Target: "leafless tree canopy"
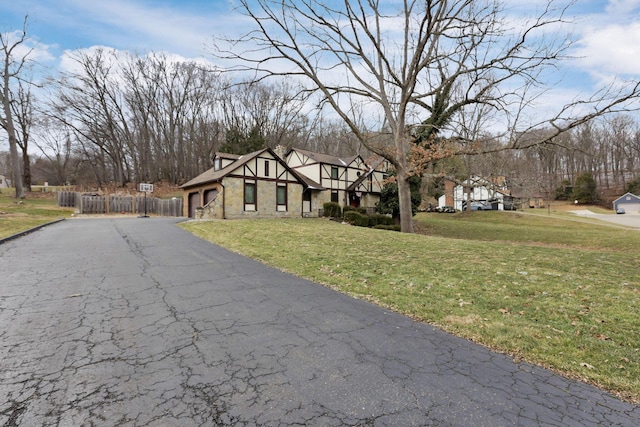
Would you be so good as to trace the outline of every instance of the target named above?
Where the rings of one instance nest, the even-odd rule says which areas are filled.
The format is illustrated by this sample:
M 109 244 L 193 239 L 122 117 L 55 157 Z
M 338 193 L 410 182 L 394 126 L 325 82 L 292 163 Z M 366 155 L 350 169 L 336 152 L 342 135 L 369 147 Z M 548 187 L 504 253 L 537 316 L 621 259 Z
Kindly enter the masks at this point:
M 114 51 L 100 50 L 79 53 L 73 58 L 77 69 L 52 82 L 53 90 L 48 111 L 50 118 L 70 130 L 66 138 L 70 138 L 77 153 L 91 163 L 97 183 L 113 182 L 123 185 L 128 182 L 154 182 L 163 180 L 173 183 L 182 183 L 210 167 L 214 152 L 230 140 L 230 134 L 247 139 L 253 130 L 259 130 L 261 143 L 271 146 L 279 144 L 292 145 L 306 130 L 307 121 L 301 110 L 303 105 L 294 87 L 284 83 L 269 85 L 262 83 L 232 85 L 212 67 L 192 62 L 177 62 L 160 53 L 143 56 L 118 54 Z M 231 150 L 242 150 L 244 146 L 230 143 L 227 147 Z M 61 144 L 48 141 L 46 146 L 59 148 Z
M 296 76 L 320 97 L 320 104 L 330 106 L 365 146 L 387 158 L 397 169 L 402 231 L 412 232 L 408 177 L 419 172 L 413 165 L 426 163 L 415 157 L 448 155 L 464 148 L 466 142 L 474 142 L 470 129 L 477 128 L 469 120 L 475 116 L 499 124 L 503 130 L 499 136 L 508 140 L 500 149 L 523 147 L 523 141 L 516 137 L 543 126 L 553 130 L 543 141 L 530 141 L 526 146 L 541 144 L 601 114 L 627 109 L 638 94 L 638 85 L 614 85 L 584 99 L 576 100 L 542 116 L 535 109 L 536 102 L 548 88 L 550 74 L 567 55 L 572 40 L 561 32 L 569 23 L 566 17 L 569 4 L 549 0 L 534 17 L 511 17 L 508 2 L 485 0 L 429 0 L 394 3 L 372 0 L 333 2 L 317 1 L 241 0 L 239 8 L 253 23 L 253 28 L 242 37 L 216 45 L 218 59 L 227 60 L 233 70 L 251 72 L 259 78 L 271 76 Z M 456 140 L 456 149 L 432 150 L 436 136 L 439 142 Z M 381 132 L 387 132 L 392 138 L 380 138 Z
M 27 145 L 27 139 L 23 138 L 19 140 L 19 125 L 23 132 L 28 129 L 22 126 L 26 125 L 27 115 L 30 107 L 20 101 L 31 102 L 26 98 L 16 99 L 15 85 L 24 90 L 22 83 L 25 78 L 24 74 L 28 61 L 30 50 L 23 54 L 19 54 L 19 49 L 27 40 L 27 17 L 21 30 L 14 33 L 0 33 L 1 66 L 0 75 L 0 101 L 2 108 L 0 115 L 0 126 L 6 131 L 9 143 L 13 179 L 16 191 L 16 198 L 24 198 L 22 162 L 19 160 L 18 147 L 19 142 Z M 16 123 L 18 119 L 24 119 L 24 121 Z M 25 112 L 25 116 L 20 115 Z

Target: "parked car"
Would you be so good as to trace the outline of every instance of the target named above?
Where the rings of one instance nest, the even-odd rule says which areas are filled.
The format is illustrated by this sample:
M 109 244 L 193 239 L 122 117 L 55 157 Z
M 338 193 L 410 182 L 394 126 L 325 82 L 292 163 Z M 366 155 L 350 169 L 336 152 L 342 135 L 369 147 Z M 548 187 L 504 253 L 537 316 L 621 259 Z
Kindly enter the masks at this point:
M 485 204 L 481 202 L 471 202 L 471 210 L 492 210 L 492 206 L 489 204 Z
M 450 206 L 440 206 L 437 208 L 437 212 L 444 213 L 455 213 L 456 211 L 454 207 Z
M 616 214 L 625 214 L 625 210 L 623 208 L 619 207 L 616 210 Z

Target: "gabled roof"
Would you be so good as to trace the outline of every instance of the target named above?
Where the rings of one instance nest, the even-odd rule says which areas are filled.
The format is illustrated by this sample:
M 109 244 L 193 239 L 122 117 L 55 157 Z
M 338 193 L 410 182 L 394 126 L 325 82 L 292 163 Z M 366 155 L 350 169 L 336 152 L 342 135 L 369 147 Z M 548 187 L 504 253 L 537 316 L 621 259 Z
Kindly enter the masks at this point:
M 352 191 L 358 187 L 366 178 L 378 170 L 376 169 L 386 160 L 381 157 L 374 162 L 373 166 L 368 166 L 369 169 L 365 173 L 360 175 L 352 184 L 347 187 L 346 191 Z
M 631 202 L 634 203 L 639 203 L 640 201 L 640 196 L 635 195 L 631 193 L 627 192 L 627 193 L 614 200 L 613 204 L 614 203 L 616 203 L 619 201 L 626 201 L 626 198 L 629 197 L 631 198 Z
M 215 152 L 214 154 L 214 158 L 228 159 L 231 160 L 238 160 L 238 159 L 243 156 L 240 155 L 228 153 L 219 152 Z
M 287 153 L 285 157 L 289 155 L 293 151 L 297 152 L 306 156 L 319 163 L 321 163 L 339 166 L 346 167 L 354 161 L 360 155 L 356 155 L 348 157 L 338 157 L 324 154 L 316 153 L 296 148 L 291 148 Z
M 274 151 L 269 148 L 266 148 L 241 156 L 223 153 L 216 153 L 217 157 L 232 159 L 237 156 L 236 161 L 219 170 L 212 168 L 199 175 L 179 187 L 184 189 L 209 183 L 218 182 L 231 173 L 248 162 L 266 152 L 270 153 L 274 159 L 284 165 L 288 172 L 292 174 L 295 178 L 308 188 L 319 190 L 325 189 L 314 181 L 306 177 L 289 167 L 280 157 L 276 155 Z
M 197 176 L 179 187 L 182 188 L 186 188 L 213 182 L 217 182 L 236 169 L 267 150 L 268 149 L 263 149 L 242 156 L 232 155 L 221 153 L 216 153 L 216 157 L 226 158 L 231 159 L 237 156 L 237 160 L 223 168 L 218 170 L 212 168 Z

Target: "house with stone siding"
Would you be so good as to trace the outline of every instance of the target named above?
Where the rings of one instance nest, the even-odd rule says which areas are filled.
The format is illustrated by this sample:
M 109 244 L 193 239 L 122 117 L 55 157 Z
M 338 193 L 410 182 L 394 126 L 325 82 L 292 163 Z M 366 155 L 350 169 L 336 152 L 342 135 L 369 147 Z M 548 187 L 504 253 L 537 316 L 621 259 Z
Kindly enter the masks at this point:
M 387 175 L 388 163 L 379 158 L 372 167 L 359 155 L 347 157 L 339 157 L 316 153 L 292 147 L 285 155 L 285 160 L 288 166 L 302 175 L 316 183 L 325 190 L 318 193 L 318 205 L 322 206 L 325 202 L 335 202 L 342 206 L 363 207 L 373 212 L 380 199 L 380 194 Z
M 217 153 L 214 158 L 214 167 L 182 185 L 183 192 L 185 216 L 202 219 L 267 218 L 289 218 L 307 216 L 312 216 L 314 208 L 317 216 L 318 208 L 310 203 L 304 206 L 304 200 L 310 198 L 304 195 L 319 191 L 312 182 L 303 178 L 289 167 L 286 163 L 269 148 L 241 156 Z
M 242 156 L 215 152 L 214 167 L 181 186 L 183 190 L 185 216 L 193 218 L 210 218 L 227 219 L 261 217 L 319 217 L 325 202 L 335 202 L 343 206 L 361 207 L 374 211 L 387 175 L 387 162 L 378 160 L 372 168 L 358 155 L 344 158 L 315 153 L 299 149 L 290 149 L 287 153 L 281 146 L 274 151 L 268 148 Z

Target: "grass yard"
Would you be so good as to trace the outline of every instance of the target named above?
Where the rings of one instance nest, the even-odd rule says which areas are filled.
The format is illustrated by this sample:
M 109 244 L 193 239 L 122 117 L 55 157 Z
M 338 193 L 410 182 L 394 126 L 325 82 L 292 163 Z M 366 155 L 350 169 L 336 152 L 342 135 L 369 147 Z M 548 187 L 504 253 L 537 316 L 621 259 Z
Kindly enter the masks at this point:
M 546 366 L 571 377 L 595 384 L 631 401 L 640 402 L 640 262 L 638 255 L 640 232 L 567 220 L 558 217 L 501 212 L 469 212 L 453 214 L 417 214 L 416 224 L 420 234 L 408 234 L 348 226 L 324 219 L 274 220 L 247 220 L 182 223 L 184 228 L 203 238 L 283 270 L 324 284 L 342 292 L 371 301 L 520 359 Z
M 15 190 L 11 189 L 3 188 L 0 193 L 0 238 L 4 238 L 40 225 L 62 218 L 70 217 L 74 210 L 73 208 L 58 208 L 55 193 L 29 193 L 26 199 L 19 200 L 15 198 Z

